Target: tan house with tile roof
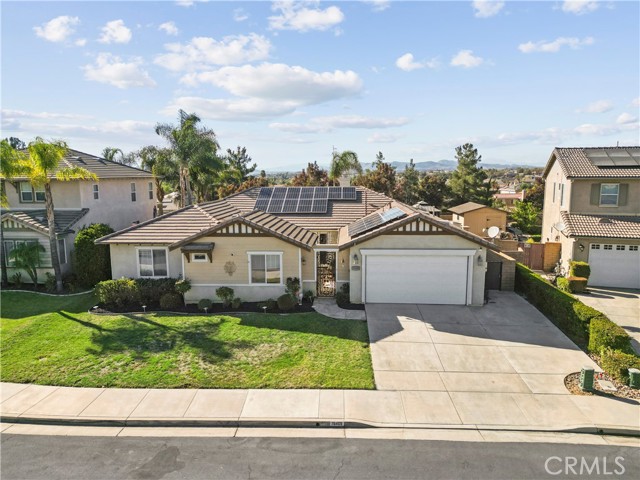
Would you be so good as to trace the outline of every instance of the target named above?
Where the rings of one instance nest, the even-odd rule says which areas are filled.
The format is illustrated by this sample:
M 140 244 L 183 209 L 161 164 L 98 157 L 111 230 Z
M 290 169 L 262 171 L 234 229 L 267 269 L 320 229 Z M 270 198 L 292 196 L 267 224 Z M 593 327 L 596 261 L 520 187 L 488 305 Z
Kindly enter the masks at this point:
M 640 147 L 607 147 L 603 148 L 555 148 L 542 174 L 546 181 L 543 213 L 542 242 L 562 242 L 561 260 L 566 269 L 570 260 L 588 261 L 592 270 L 588 285 L 608 287 L 640 288 Z
M 502 210 L 473 202 L 469 202 L 452 207 L 448 209 L 453 215 L 452 221 L 459 224 L 466 230 L 480 236 L 487 236 L 486 231 L 489 227 L 496 226 L 502 231 L 505 231 L 507 226 L 507 212 Z
M 235 295 L 246 301 L 261 301 L 284 294 L 286 277 L 301 278 L 303 291 L 310 290 L 319 296 L 333 296 L 343 284 L 350 283 L 351 301 L 355 303 L 406 303 L 483 305 L 487 249 L 495 249 L 494 245 L 443 220 L 363 187 L 269 187 L 251 189 L 217 201 L 187 207 L 99 239 L 97 243 L 110 245 L 113 277 L 181 277 L 191 280 L 192 286 L 185 299 L 191 303 L 206 298 L 216 301 L 215 290 L 223 285 L 233 288 Z
M 74 150 L 69 150 L 62 163 L 66 167 L 82 167 L 96 174 L 99 180 L 78 180 L 63 182 L 52 178 L 51 185 L 55 211 L 59 256 L 63 275 L 71 270 L 71 254 L 77 232 L 83 226 L 93 223 L 106 223 L 116 230 L 129 226 L 134 222 L 143 222 L 153 217 L 156 201 L 152 176 L 149 172 Z M 15 273 L 8 255 L 15 245 L 24 242 L 38 242 L 46 249 L 42 255 L 39 277 L 44 282 L 46 272 L 53 273 L 48 236 L 49 232 L 44 201 L 44 190 L 34 188 L 26 179 L 17 177 L 10 182 L 3 180 L 10 208 L 2 210 L 2 226 L 4 234 L 4 248 L 8 265 L 8 275 Z M 28 276 L 23 274 L 22 279 L 28 282 Z

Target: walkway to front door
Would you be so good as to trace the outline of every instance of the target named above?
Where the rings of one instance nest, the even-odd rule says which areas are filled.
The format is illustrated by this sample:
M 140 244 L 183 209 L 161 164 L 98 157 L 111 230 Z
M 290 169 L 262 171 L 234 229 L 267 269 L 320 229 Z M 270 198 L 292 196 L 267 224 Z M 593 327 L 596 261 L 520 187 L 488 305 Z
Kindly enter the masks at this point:
M 316 289 L 318 297 L 331 297 L 335 295 L 336 291 L 335 273 L 336 273 L 336 251 L 318 251 L 316 255 L 317 281 Z

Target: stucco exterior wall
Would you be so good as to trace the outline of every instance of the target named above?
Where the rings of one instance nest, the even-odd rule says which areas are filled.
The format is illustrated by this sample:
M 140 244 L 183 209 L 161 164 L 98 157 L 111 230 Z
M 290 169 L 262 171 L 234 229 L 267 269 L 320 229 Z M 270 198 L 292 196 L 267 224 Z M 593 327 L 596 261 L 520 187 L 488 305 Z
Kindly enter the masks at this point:
M 569 211 L 574 204 L 571 198 L 571 183 L 565 177 L 558 162 L 555 162 L 551 168 L 546 178 L 543 208 L 543 218 L 541 234 L 541 240 L 543 243 L 547 242 L 562 241 L 558 237 L 563 236 L 552 226 L 562 221 L 560 211 Z M 564 204 L 561 205 L 561 185 L 564 185 Z
M 464 217 L 459 217 L 466 230 L 477 235 L 482 236 L 486 236 L 486 229 L 492 226 L 498 226 L 502 231 L 506 231 L 507 217 L 507 213 L 494 210 L 490 208 L 482 208 L 464 214 Z
M 352 258 L 354 254 L 358 254 L 360 270 L 355 270 L 350 266 L 350 298 L 352 303 L 362 303 L 362 271 L 361 267 L 362 259 L 361 249 L 475 249 L 479 252 L 473 257 L 482 256 L 482 265 L 478 266 L 477 261 L 473 261 L 472 292 L 472 305 L 484 305 L 484 290 L 486 267 L 486 249 L 475 243 L 455 235 L 393 235 L 389 234 L 376 237 L 350 248 L 349 257 Z
M 51 185 L 52 194 L 55 208 L 82 208 L 78 181 L 60 182 L 62 181 L 52 180 Z M 10 207 L 9 210 L 34 209 L 45 209 L 45 202 L 21 202 L 19 193 L 13 185 L 13 183 L 5 182 L 7 199 Z M 18 185 L 18 180 L 14 184 Z
M 577 213 L 607 215 L 636 215 L 640 214 L 640 180 L 624 179 L 615 179 L 613 180 L 600 179 L 596 180 L 573 180 L 571 191 L 571 213 Z M 608 206 L 590 205 L 591 186 L 595 183 L 609 183 L 628 184 L 628 195 L 626 205 L 618 206 Z
M 110 247 L 110 252 L 112 272 L 112 278 L 117 279 L 122 277 L 135 278 L 139 278 L 137 252 L 137 245 L 112 245 Z M 182 275 L 182 260 L 179 250 L 169 251 L 168 260 L 168 276 L 177 278 L 180 275 Z M 142 248 L 166 248 L 166 245 L 145 246 Z

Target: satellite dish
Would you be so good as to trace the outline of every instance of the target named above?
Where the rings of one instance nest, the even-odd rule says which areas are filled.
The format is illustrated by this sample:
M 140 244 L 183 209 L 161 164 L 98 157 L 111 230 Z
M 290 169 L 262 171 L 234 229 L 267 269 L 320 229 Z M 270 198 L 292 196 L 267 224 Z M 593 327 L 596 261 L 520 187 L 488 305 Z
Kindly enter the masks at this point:
M 500 233 L 500 228 L 496 226 L 492 226 L 487 229 L 487 233 L 489 237 L 493 239 L 497 237 Z
M 553 225 L 553 226 L 556 230 L 561 231 L 563 231 L 566 227 L 564 223 L 562 222 L 558 222 Z

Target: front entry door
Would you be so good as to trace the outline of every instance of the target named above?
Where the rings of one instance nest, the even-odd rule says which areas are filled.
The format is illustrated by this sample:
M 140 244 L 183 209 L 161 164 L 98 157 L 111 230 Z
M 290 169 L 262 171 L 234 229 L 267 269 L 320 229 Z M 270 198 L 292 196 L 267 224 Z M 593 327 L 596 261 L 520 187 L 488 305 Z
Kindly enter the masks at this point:
M 317 283 L 316 288 L 318 297 L 330 297 L 335 296 L 336 290 L 335 271 L 336 273 L 336 252 L 324 251 L 320 251 L 316 253 L 317 277 Z

